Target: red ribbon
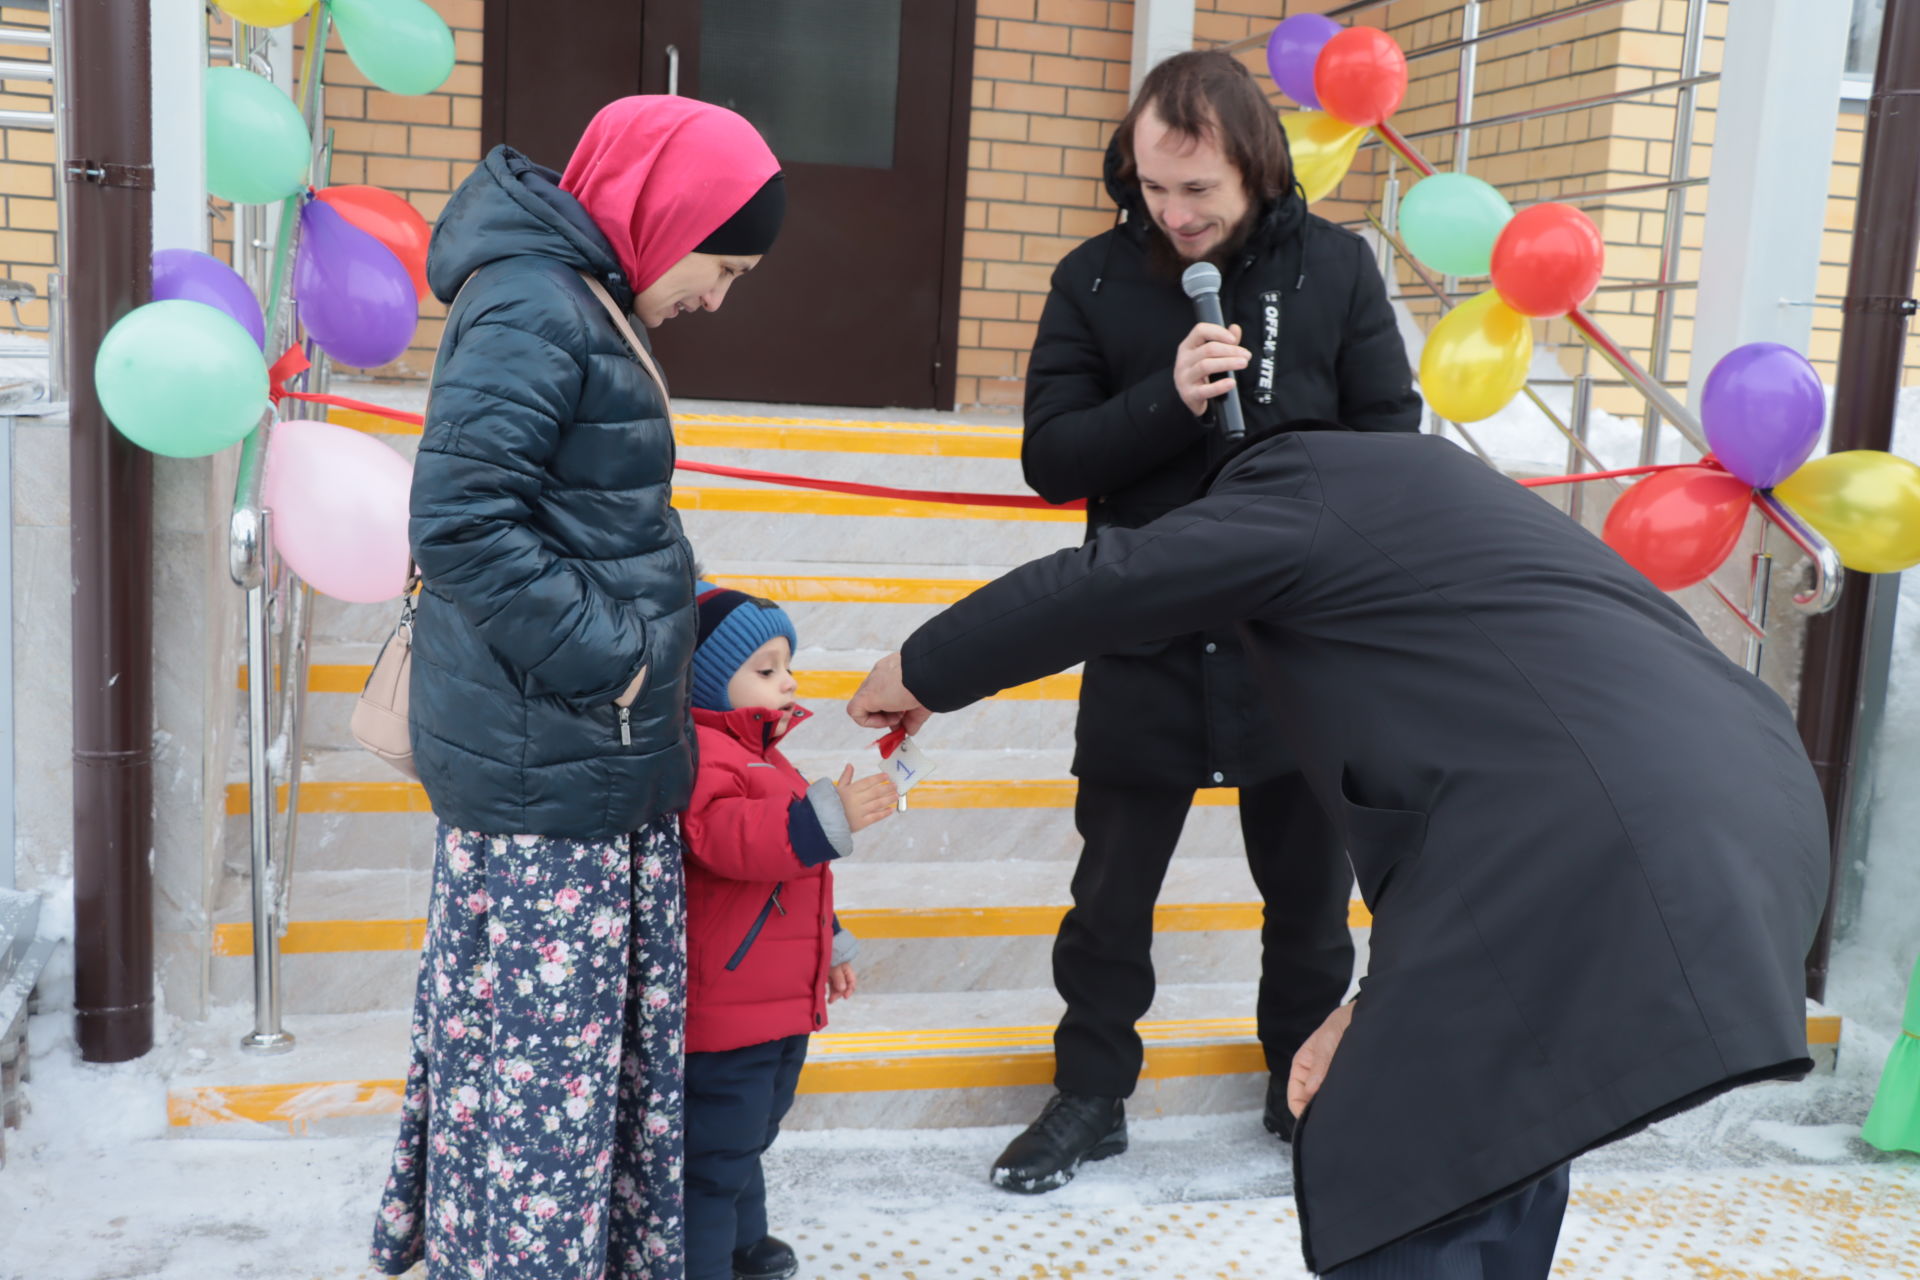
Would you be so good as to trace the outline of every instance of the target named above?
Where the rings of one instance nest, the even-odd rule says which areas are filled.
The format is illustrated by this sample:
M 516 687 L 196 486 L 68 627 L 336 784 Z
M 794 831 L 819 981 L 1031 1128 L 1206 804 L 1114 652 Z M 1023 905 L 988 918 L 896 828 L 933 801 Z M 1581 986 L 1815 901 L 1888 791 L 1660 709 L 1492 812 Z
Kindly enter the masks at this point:
M 1034 494 L 996 494 L 909 489 L 790 475 L 782 473 L 681 460 L 676 462 L 676 470 L 756 481 L 786 486 L 913 501 L 946 503 L 956 505 L 1037 509 L 1084 510 L 1085 502 L 1052 503 Z
M 904 724 L 897 726 L 873 744 L 879 751 L 883 760 L 888 759 L 908 736 Z
M 312 365 L 298 345 L 290 348 L 269 370 L 271 399 L 277 404 L 287 399 L 349 409 L 416 426 L 424 426 L 424 417 L 371 403 L 338 396 L 322 395 L 290 390 L 285 383 L 306 372 Z
M 1520 479 L 1516 482 L 1525 487 L 1541 487 L 1606 479 L 1642 476 L 1684 467 L 1701 467 L 1724 472 L 1726 468 L 1710 453 L 1695 463 L 1658 464 L 1598 472 Z

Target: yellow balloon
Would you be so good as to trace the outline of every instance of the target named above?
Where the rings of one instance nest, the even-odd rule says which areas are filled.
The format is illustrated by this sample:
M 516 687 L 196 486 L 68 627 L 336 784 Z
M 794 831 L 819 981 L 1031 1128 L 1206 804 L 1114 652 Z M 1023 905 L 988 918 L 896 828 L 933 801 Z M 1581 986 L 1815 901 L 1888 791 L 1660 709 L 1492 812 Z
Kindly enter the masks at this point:
M 1865 573 L 1893 573 L 1920 564 L 1920 465 L 1876 449 L 1834 453 L 1808 462 L 1774 488 L 1774 493 L 1808 521 L 1834 548 L 1846 568 Z
M 1474 422 L 1489 417 L 1507 405 L 1525 384 L 1534 345 L 1529 320 L 1506 304 L 1495 291 L 1490 290 L 1455 307 L 1437 323 L 1427 338 L 1420 362 L 1421 393 L 1426 401 L 1441 417 L 1458 422 Z
M 1294 171 L 1309 203 L 1315 203 L 1334 190 L 1345 177 L 1367 129 L 1346 123 L 1324 112 L 1303 110 L 1284 114 L 1280 120 L 1288 139 Z
M 219 7 L 240 22 L 259 27 L 277 27 L 296 21 L 312 9 L 315 0 L 217 0 Z

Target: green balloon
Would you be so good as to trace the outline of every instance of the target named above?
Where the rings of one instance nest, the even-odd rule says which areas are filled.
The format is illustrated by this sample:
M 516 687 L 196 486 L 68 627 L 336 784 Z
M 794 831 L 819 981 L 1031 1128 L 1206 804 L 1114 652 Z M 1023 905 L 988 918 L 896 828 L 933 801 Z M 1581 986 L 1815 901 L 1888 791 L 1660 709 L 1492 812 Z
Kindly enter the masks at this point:
M 1492 185 L 1464 173 L 1438 173 L 1417 181 L 1402 200 L 1399 211 L 1399 228 L 1408 248 L 1423 264 L 1453 276 L 1482 276 L 1489 273 L 1493 248 L 1501 230 L 1515 213 L 1506 199 Z
M 364 76 L 380 88 L 394 94 L 417 95 L 435 92 L 451 74 L 455 63 L 455 40 L 445 21 L 422 0 L 331 0 L 332 12 L 348 54 Z
M 209 456 L 243 439 L 260 421 L 269 404 L 269 378 L 263 355 L 243 326 L 212 306 L 187 300 L 166 300 L 139 307 L 114 324 L 100 344 L 94 366 L 95 389 L 104 411 L 120 433 L 155 454 L 185 458 Z
M 206 166 L 208 191 L 237 204 L 274 203 L 295 194 L 307 185 L 311 147 L 310 135 L 301 114 L 286 94 L 262 77 L 240 67 L 217 67 L 206 70 Z

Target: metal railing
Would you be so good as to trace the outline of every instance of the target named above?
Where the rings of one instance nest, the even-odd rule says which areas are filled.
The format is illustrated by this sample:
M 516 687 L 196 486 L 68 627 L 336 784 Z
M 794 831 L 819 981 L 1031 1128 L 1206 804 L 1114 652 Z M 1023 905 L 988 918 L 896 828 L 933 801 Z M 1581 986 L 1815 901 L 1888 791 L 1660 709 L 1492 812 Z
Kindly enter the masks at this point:
M 1589 352 L 1598 354 L 1645 403 L 1638 460 L 1645 466 L 1658 458 L 1663 422 L 1701 456 L 1710 451 L 1698 418 L 1667 386 L 1677 295 L 1698 285 L 1679 278 L 1688 191 L 1709 181 L 1690 173 L 1699 89 L 1720 79 L 1700 71 L 1708 0 L 1688 0 L 1679 77 L 1647 85 L 1476 119 L 1473 114 L 1480 48 L 1488 42 L 1586 17 L 1625 4 L 1629 0 L 1592 0 L 1490 29 L 1482 29 L 1483 0 L 1463 0 L 1458 37 L 1405 52 L 1409 63 L 1451 53 L 1459 56 L 1451 123 L 1401 135 L 1389 123 L 1373 131 L 1389 153 L 1379 212 L 1369 210 L 1364 221 L 1379 236 L 1381 273 L 1390 274 L 1394 256 L 1404 262 L 1421 287 L 1445 309 L 1461 298 L 1455 279 L 1438 280 L 1409 252 L 1398 231 L 1399 162 L 1423 176 L 1436 170 L 1417 149 L 1421 139 L 1451 137 L 1454 171 L 1466 171 L 1475 132 L 1667 93 L 1676 94 L 1668 179 L 1543 197 L 1567 204 L 1665 193 L 1658 278 L 1602 285 L 1600 293 L 1646 292 L 1656 300 L 1648 363 L 1644 368 L 1583 309 L 1567 317 Z M 1812 564 L 1813 584 L 1792 598 L 1804 613 L 1824 613 L 1836 603 L 1844 575 L 1837 556 L 1819 535 L 1770 494 L 1762 494 L 1759 538 L 1748 578 L 1746 604 L 1739 604 L 1711 578 L 1706 585 L 1746 629 L 1745 666 L 1757 674 L 1764 652 L 1772 560 L 1768 545 L 1769 527 L 1778 527 Z M 1595 378 L 1585 372 L 1573 378 L 1569 418 L 1562 420 L 1538 393 L 1539 379 L 1531 380 L 1523 393 L 1568 443 L 1567 473 L 1607 469 L 1589 444 Z M 1326 11 L 1336 21 L 1384 7 L 1392 0 L 1358 0 Z M 1489 466 L 1495 461 L 1464 424 L 1443 422 L 1455 432 Z M 1264 46 L 1268 36 L 1260 33 L 1219 47 L 1231 53 L 1251 52 Z M 1577 520 L 1584 512 L 1583 484 L 1567 485 L 1567 512 Z
M 20 303 L 38 300 L 43 296 L 30 282 L 15 280 L 0 282 L 6 289 L 3 300 L 10 304 L 14 331 L 48 335 L 47 402 L 58 405 L 67 399 L 64 297 L 63 232 L 55 231 L 55 264 L 47 276 L 44 297 L 47 307 L 47 322 L 43 325 L 28 324 L 20 314 Z M 48 28 L 0 27 L 0 46 L 48 49 L 48 58 L 45 62 L 16 59 L 0 59 L 0 82 L 21 81 L 58 85 L 62 79 L 60 68 L 62 52 L 51 34 L 58 24 L 60 0 L 51 0 Z M 0 109 L 0 128 L 53 132 L 56 161 L 65 157 L 63 119 L 57 90 L 48 111 Z M 55 227 L 65 228 L 65 185 L 57 171 L 52 184 L 56 203 Z
M 313 591 L 272 552 L 272 512 L 263 505 L 262 488 L 268 441 L 279 411 L 273 407 L 242 445 L 228 532 L 229 573 L 245 594 L 248 785 L 255 1012 L 253 1029 L 242 1041 L 242 1048 L 265 1053 L 287 1051 L 295 1040 L 282 1026 L 280 944 L 290 913 L 292 862 L 298 843 L 299 800 L 313 616 Z M 296 332 L 287 279 L 298 239 L 298 194 L 278 206 L 236 205 L 235 262 L 264 305 L 269 353 L 286 349 Z M 323 129 L 322 78 L 330 11 L 320 5 L 310 23 L 298 98 L 313 141 L 309 177 L 324 179 L 330 156 Z M 232 46 L 235 62 L 271 79 L 274 73 L 266 32 L 236 23 Z M 310 389 L 324 391 L 327 358 L 308 344 Z

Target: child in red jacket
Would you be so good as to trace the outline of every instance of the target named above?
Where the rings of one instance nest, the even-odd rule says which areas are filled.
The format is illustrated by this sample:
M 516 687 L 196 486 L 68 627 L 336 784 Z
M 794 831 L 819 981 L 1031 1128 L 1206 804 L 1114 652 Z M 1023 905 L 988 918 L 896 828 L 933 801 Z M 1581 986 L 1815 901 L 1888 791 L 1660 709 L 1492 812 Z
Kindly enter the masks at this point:
M 811 1032 L 826 1026 L 826 1004 L 853 994 L 856 942 L 833 918 L 831 862 L 852 850 L 852 834 L 895 812 L 897 793 L 884 773 L 855 781 L 851 764 L 838 780 L 807 782 L 775 745 L 810 713 L 794 703 L 797 684 L 790 666 L 798 638 L 787 614 L 774 603 L 702 582 L 697 586 L 698 640 L 690 671 L 700 761 L 694 793 L 684 820 L 689 964 L 686 1028 L 685 1205 L 688 1280 L 779 1280 L 799 1270 L 793 1249 L 768 1234 L 762 1159 L 791 1103 Z

